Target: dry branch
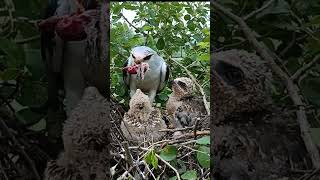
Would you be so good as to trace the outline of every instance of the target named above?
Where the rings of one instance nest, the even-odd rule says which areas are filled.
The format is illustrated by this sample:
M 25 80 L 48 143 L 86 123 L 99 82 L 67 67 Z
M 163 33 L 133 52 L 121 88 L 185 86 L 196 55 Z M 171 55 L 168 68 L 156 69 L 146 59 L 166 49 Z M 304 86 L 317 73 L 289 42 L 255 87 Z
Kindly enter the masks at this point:
M 312 61 L 302 67 L 303 68 L 298 69 L 294 75 L 293 74 L 291 78 L 294 82 L 295 81 L 305 72 L 309 69 L 312 68 L 313 65 L 320 60 L 320 54 L 319 54 L 317 55 L 316 55 Z
M 128 21 L 128 20 L 121 12 L 120 14 L 127 23 L 136 30 L 143 34 L 146 38 L 147 36 L 148 35 L 141 30 Z
M 41 179 L 37 171 L 35 164 L 31 158 L 28 155 L 25 151 L 23 146 L 22 146 L 11 132 L 6 124 L 2 118 L 0 118 L 0 127 L 9 137 L 13 142 L 16 148 L 17 146 L 18 150 L 25 159 L 31 168 L 32 172 L 33 172 L 36 179 L 39 180 Z
M 272 0 L 268 1 L 265 5 L 258 9 L 252 12 L 244 17 L 242 18 L 245 20 L 246 20 L 257 14 L 261 12 L 270 6 L 274 1 L 275 0 Z
M 163 162 L 173 170 L 176 174 L 177 179 L 180 180 L 180 176 L 178 171 L 169 163 L 163 159 L 157 154 L 155 152 L 155 156 Z
M 216 10 L 221 12 L 237 23 L 242 30 L 244 34 L 249 41 L 260 55 L 261 55 L 263 59 L 267 61 L 270 67 L 277 76 L 279 76 L 284 83 L 291 99 L 294 104 L 298 109 L 296 113 L 297 117 L 297 121 L 300 127 L 301 135 L 304 141 L 307 150 L 311 158 L 314 168 L 320 168 L 320 159 L 319 152 L 316 146 L 312 140 L 310 132 L 310 125 L 307 119 L 303 100 L 299 93 L 299 90 L 296 84 L 292 80 L 275 62 L 272 57 L 260 42 L 259 43 L 253 34 L 252 31 L 248 26 L 243 19 L 234 14 L 223 7 L 216 2 L 212 1 L 211 6 Z

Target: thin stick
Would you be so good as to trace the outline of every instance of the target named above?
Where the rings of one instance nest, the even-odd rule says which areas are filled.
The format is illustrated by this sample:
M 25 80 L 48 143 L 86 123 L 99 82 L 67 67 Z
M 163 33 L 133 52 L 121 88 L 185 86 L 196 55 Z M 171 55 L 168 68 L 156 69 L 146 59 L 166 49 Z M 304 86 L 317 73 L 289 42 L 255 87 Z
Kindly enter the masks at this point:
M 9 180 L 9 179 L 0 161 L 0 168 L 3 175 L 5 179 L 5 180 Z
M 125 141 L 122 143 L 125 151 L 127 161 L 128 161 L 129 166 L 133 166 L 133 161 L 129 148 L 128 142 L 126 141 Z
M 196 119 L 193 131 L 194 137 L 195 140 L 197 136 L 197 127 L 199 123 L 199 119 Z
M 179 128 L 171 129 L 162 129 L 158 131 L 160 132 L 171 132 L 182 131 L 187 130 L 194 129 L 194 126 L 190 126 L 192 127 Z
M 136 30 L 143 34 L 145 36 L 146 36 L 148 35 L 141 30 L 128 21 L 128 20 L 121 12 L 120 14 L 128 24 Z
M 315 63 L 319 61 L 317 60 L 320 60 L 320 54 L 319 54 L 317 55 L 316 55 L 312 61 L 302 67 L 303 68 L 298 69 L 294 75 L 292 75 L 291 79 L 294 81 L 298 79 L 301 75 L 309 69 L 312 68 Z
M 155 156 L 163 162 L 173 170 L 176 174 L 178 180 L 180 180 L 181 179 L 179 173 L 174 167 L 169 164 L 171 163 L 169 163 L 163 159 L 157 154 L 155 152 Z
M 275 62 L 269 53 L 263 47 L 261 43 L 257 41 L 257 40 L 253 34 L 252 31 L 244 21 L 243 19 L 237 16 L 220 5 L 214 1 L 210 3 L 212 7 L 221 12 L 230 18 L 237 23 L 243 32 L 246 37 L 256 50 L 262 57 L 262 58 L 268 62 L 270 67 L 274 72 L 274 73 L 278 75 L 284 83 L 286 87 L 294 105 L 298 107 L 298 109 L 296 113 L 297 117 L 297 121 L 300 127 L 301 135 L 304 141 L 306 148 L 307 149 L 313 164 L 314 168 L 320 168 L 320 159 L 319 152 L 317 148 L 312 139 L 310 132 L 310 125 L 307 118 L 304 106 L 300 106 L 304 104 L 299 93 L 299 90 L 297 86 L 291 79 Z
M 245 20 L 246 20 L 257 14 L 262 11 L 268 7 L 272 4 L 274 0 L 269 0 L 271 1 L 268 1 L 265 5 L 258 9 L 254 11 L 253 11 L 249 14 L 242 18 Z
M 198 88 L 203 97 L 203 99 L 204 105 L 208 115 L 210 115 L 210 111 L 209 104 L 206 99 L 206 96 L 203 89 L 199 83 L 197 81 L 190 71 L 184 66 L 175 60 L 169 57 L 170 61 L 171 60 L 183 68 L 191 79 L 195 84 Z
M 28 155 L 25 151 L 23 146 L 21 146 L 21 145 L 10 131 L 8 127 L 5 123 L 3 119 L 1 117 L 0 120 L 0 127 L 2 127 L 2 128 L 7 135 L 8 133 L 8 135 L 12 140 L 14 144 L 18 149 L 22 155 L 26 160 L 31 168 L 34 174 L 36 179 L 39 180 L 40 180 L 40 177 L 38 173 L 35 165 L 33 161 Z

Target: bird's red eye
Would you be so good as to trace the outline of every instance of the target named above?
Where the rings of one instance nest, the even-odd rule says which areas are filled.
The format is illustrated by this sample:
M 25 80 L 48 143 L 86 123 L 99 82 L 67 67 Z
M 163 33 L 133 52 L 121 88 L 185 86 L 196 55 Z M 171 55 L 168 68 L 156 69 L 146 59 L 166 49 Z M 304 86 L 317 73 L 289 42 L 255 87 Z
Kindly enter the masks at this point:
M 132 53 L 132 58 L 135 59 L 135 57 Z
M 150 56 L 147 56 L 143 59 L 145 60 L 149 60 L 150 59 L 152 55 L 148 55 Z

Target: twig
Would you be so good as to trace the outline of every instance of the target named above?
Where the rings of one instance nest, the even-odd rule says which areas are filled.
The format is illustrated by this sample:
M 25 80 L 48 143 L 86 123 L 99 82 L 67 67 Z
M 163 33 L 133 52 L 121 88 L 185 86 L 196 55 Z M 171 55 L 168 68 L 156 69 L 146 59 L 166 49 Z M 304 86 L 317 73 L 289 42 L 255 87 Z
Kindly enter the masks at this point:
M 142 162 L 151 175 L 154 179 L 155 180 L 157 179 L 151 170 L 148 165 L 145 161 L 142 161 Z
M 190 71 L 184 66 L 175 60 L 169 57 L 170 61 L 171 60 L 183 68 L 191 79 L 195 84 L 198 88 L 203 97 L 203 102 L 208 115 L 210 115 L 210 110 L 209 105 L 206 99 L 206 96 L 203 89 L 199 83 L 197 81 Z
M 178 180 L 180 180 L 181 179 L 178 171 L 169 163 L 163 159 L 157 154 L 155 152 L 155 156 L 163 162 L 173 170 L 176 174 Z
M 312 61 L 302 67 L 303 68 L 298 69 L 294 75 L 292 75 L 291 79 L 294 81 L 298 79 L 301 75 L 309 69 L 312 68 L 315 63 L 319 60 L 320 60 L 320 54 L 319 54 L 315 56 Z
M 0 127 L 2 127 L 3 131 L 5 131 L 6 135 L 7 133 L 8 135 L 12 140 L 14 144 L 18 149 L 21 153 L 24 158 L 25 158 L 32 170 L 34 174 L 36 179 L 39 180 L 40 180 L 40 177 L 38 173 L 35 165 L 33 161 L 28 155 L 25 151 L 23 146 L 21 146 L 21 145 L 10 131 L 9 129 L 2 118 L 0 116 Z
M 196 119 L 193 131 L 194 135 L 194 139 L 196 139 L 197 135 L 197 127 L 199 123 L 199 119 Z
M 239 25 L 247 39 L 251 42 L 253 46 L 256 50 L 262 57 L 262 58 L 268 62 L 270 67 L 274 72 L 274 73 L 278 75 L 284 83 L 286 88 L 295 106 L 304 104 L 300 96 L 298 87 L 294 83 L 288 75 L 275 63 L 273 59 L 263 47 L 257 40 L 253 34 L 252 31 L 244 21 L 243 19 L 235 15 L 217 3 L 216 1 L 211 2 L 211 6 L 218 11 L 222 12 L 224 14 L 229 17 Z M 312 139 L 310 132 L 310 125 L 307 118 L 304 106 L 299 106 L 299 107 L 296 113 L 298 122 L 300 127 L 301 135 L 304 141 L 306 148 L 307 149 L 313 164 L 314 168 L 320 168 L 320 159 L 319 152 L 317 148 Z
M 121 12 L 120 14 L 128 24 L 136 30 L 143 34 L 145 36 L 147 36 L 147 34 L 138 28 L 128 21 L 128 20 Z
M 244 17 L 243 16 L 243 20 L 246 20 L 257 14 L 267 8 L 272 4 L 274 0 L 269 0 L 271 1 L 268 1 L 265 5 L 258 9 L 254 11 L 253 11 L 249 14 Z
M 190 126 L 192 127 L 179 128 L 171 129 L 162 129 L 158 131 L 160 132 L 171 132 L 182 131 L 187 130 L 194 129 L 194 126 Z
M 244 40 L 230 44 L 228 44 L 222 47 L 215 50 L 217 52 L 225 49 L 228 48 L 235 46 L 237 46 L 241 45 L 241 44 L 246 42 L 248 40 Z
M 296 32 L 293 32 L 292 39 L 289 44 L 289 45 L 284 48 L 280 53 L 279 56 L 282 57 L 283 57 L 292 46 L 295 45 L 296 39 Z
M 123 141 L 125 142 L 122 142 L 125 152 L 127 161 L 128 161 L 129 166 L 133 166 L 133 161 L 129 148 L 128 142 L 127 141 Z
M 0 161 L 0 168 L 1 172 L 3 175 L 5 179 L 5 180 L 9 180 L 9 179 Z
M 210 131 L 208 130 L 204 130 L 206 131 L 197 131 L 195 136 L 194 132 L 185 134 L 182 135 L 177 137 L 176 139 L 180 139 L 184 138 L 193 137 L 201 135 L 210 135 Z

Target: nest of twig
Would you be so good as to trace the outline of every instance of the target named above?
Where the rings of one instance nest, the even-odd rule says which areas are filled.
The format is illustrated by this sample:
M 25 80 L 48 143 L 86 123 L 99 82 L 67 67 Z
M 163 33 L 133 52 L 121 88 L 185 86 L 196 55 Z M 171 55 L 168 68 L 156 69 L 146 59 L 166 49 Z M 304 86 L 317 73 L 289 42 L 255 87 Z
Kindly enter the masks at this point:
M 196 143 L 197 139 L 205 135 L 209 135 L 210 133 L 209 129 L 203 128 L 201 125 L 201 120 L 209 118 L 209 116 L 200 117 L 201 119 L 195 126 L 179 129 L 167 129 L 161 130 L 167 133 L 160 141 L 150 142 L 145 141 L 138 144 L 130 143 L 123 135 L 120 126 L 123 116 L 125 112 L 125 108 L 113 100 L 111 103 L 111 121 L 112 125 L 111 134 L 112 139 L 111 146 L 111 159 L 112 157 L 111 169 L 112 179 L 125 179 L 129 178 L 142 179 L 168 179 L 175 176 L 177 179 L 181 179 L 181 174 L 188 170 L 193 170 L 196 172 L 198 179 L 208 179 L 210 174 L 209 168 L 203 168 L 197 161 L 197 155 L 199 144 Z M 177 153 L 175 159 L 169 161 L 161 156 L 162 151 L 168 147 L 174 147 Z M 149 162 L 150 155 L 156 159 L 156 168 Z M 178 132 L 182 135 L 173 137 L 173 134 Z

